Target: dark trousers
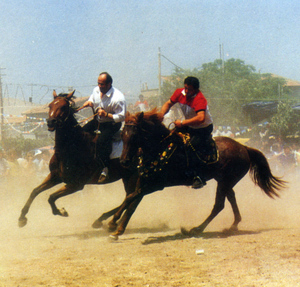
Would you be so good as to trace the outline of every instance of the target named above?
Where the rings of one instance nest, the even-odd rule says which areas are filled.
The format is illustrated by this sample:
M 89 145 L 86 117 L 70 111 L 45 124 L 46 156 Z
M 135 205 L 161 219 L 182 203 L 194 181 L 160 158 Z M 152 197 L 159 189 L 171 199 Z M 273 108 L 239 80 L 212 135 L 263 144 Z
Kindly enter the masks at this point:
M 213 125 L 212 123 L 211 125 L 207 126 L 208 127 L 196 129 L 188 128 L 188 133 L 190 134 L 191 138 L 191 143 L 195 150 L 203 152 L 204 154 L 208 152 L 209 152 L 211 139 L 212 139 Z
M 199 152 L 204 154 L 209 153 L 210 153 L 211 146 L 210 144 L 212 140 L 213 124 L 210 125 L 204 128 L 195 129 L 188 127 L 187 128 L 183 128 L 182 131 L 186 133 L 189 133 L 191 138 L 190 142 L 194 150 L 190 149 L 188 149 L 189 159 L 190 157 L 189 164 L 189 169 L 185 172 L 189 176 L 195 176 L 199 175 L 202 179 L 204 178 L 200 175 L 203 174 L 206 167 L 206 164 L 200 160 L 195 155 L 195 151 L 199 151 Z
M 96 159 L 101 168 L 107 167 L 109 163 L 110 159 L 110 155 L 112 151 L 112 139 L 115 133 L 119 131 L 121 127 L 121 123 L 110 122 L 106 122 L 102 123 L 99 124 L 97 120 L 93 120 L 86 124 L 83 128 L 86 131 L 92 133 L 96 130 L 98 129 L 100 132 L 97 139 L 96 146 Z
M 101 132 L 98 136 L 98 138 L 96 144 L 96 160 L 104 165 L 103 167 L 107 167 L 109 163 L 110 159 L 110 155 L 112 151 L 112 139 L 115 133 L 120 130 L 121 126 L 121 123 L 110 122 L 106 122 L 104 123 L 100 123 L 99 128 L 100 132 Z
M 179 129 L 179 131 L 185 133 L 189 133 L 192 146 L 198 151 L 205 153 L 210 144 L 212 138 L 213 124 L 210 125 L 204 128 L 195 129 L 188 127 L 184 127 Z

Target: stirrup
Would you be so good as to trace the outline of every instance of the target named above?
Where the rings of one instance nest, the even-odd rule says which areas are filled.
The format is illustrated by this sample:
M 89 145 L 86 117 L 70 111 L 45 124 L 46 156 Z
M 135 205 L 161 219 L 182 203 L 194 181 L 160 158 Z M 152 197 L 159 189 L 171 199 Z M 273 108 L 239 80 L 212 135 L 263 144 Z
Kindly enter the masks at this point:
M 192 188 L 197 189 L 199 189 L 205 186 L 206 184 L 207 183 L 198 176 L 197 176 L 195 177 L 194 177 L 193 181 Z

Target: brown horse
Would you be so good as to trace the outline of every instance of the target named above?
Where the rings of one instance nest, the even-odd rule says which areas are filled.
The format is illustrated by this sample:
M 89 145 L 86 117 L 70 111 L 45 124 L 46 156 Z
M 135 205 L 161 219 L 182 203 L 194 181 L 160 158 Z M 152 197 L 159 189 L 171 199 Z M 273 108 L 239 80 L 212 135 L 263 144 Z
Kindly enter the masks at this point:
M 115 223 L 119 220 L 125 210 L 126 211 L 121 220 L 118 228 L 111 236 L 117 239 L 119 235 L 123 234 L 128 223 L 131 217 L 144 195 L 157 191 L 170 186 L 186 185 L 188 186 L 192 184 L 193 177 L 186 174 L 186 172 L 189 160 L 199 160 L 195 153 L 187 159 L 188 147 L 183 143 L 183 139 L 175 132 L 171 132 L 162 123 L 162 116 L 154 110 L 146 113 L 138 113 L 134 115 L 127 114 L 125 122 L 125 126 L 122 132 L 123 150 L 120 160 L 121 164 L 128 167 L 135 163 L 139 171 L 139 177 L 137 187 L 135 191 L 127 196 L 121 207 L 111 220 Z M 272 175 L 269 165 L 265 157 L 259 150 L 245 146 L 228 137 L 218 137 L 214 139 L 218 148 L 219 160 L 215 163 L 207 165 L 205 173 L 201 175 L 208 180 L 213 179 L 217 181 L 217 190 L 215 204 L 210 215 L 202 224 L 188 231 L 184 229 L 181 231 L 188 236 L 192 236 L 201 234 L 207 226 L 224 207 L 226 197 L 232 206 L 234 216 L 234 221 L 230 230 L 237 230 L 241 217 L 237 204 L 233 188 L 246 174 L 249 170 L 255 184 L 259 186 L 268 196 L 272 198 L 278 195 L 277 191 L 286 186 L 284 181 Z
M 21 212 L 19 219 L 19 226 L 22 227 L 27 224 L 27 220 L 26 216 L 33 201 L 38 194 L 60 183 L 65 183 L 64 186 L 50 196 L 48 201 L 52 209 L 53 214 L 66 217 L 68 214 L 64 208 L 58 209 L 55 203 L 56 200 L 62 197 L 76 192 L 83 189 L 86 184 L 96 184 L 100 174 L 100 170 L 94 156 L 95 142 L 95 135 L 85 132 L 78 123 L 74 116 L 77 110 L 72 107 L 74 91 L 68 94 L 61 94 L 57 96 L 55 90 L 53 93 L 54 99 L 49 106 L 49 117 L 47 121 L 48 130 L 52 132 L 55 131 L 55 152 L 50 161 L 49 166 L 50 172 L 43 182 L 32 191 L 26 203 Z M 127 194 L 135 190 L 137 176 L 137 172 L 125 168 L 120 165 L 119 157 L 110 160 L 109 172 L 107 181 L 102 184 L 109 183 L 122 179 Z M 100 228 L 103 221 L 113 215 L 119 208 L 118 207 L 106 213 L 105 213 L 93 223 L 93 228 Z M 114 231 L 116 227 L 112 227 Z

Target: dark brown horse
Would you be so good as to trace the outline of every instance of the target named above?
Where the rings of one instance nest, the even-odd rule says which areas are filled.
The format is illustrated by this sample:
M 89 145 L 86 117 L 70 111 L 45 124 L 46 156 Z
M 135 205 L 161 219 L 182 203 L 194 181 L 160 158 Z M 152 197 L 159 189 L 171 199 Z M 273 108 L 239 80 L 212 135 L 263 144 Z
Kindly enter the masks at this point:
M 62 197 L 76 192 L 83 189 L 86 184 L 96 184 L 99 177 L 100 171 L 94 156 L 94 146 L 95 135 L 85 132 L 78 123 L 74 116 L 76 109 L 72 107 L 72 98 L 75 91 L 68 94 L 61 94 L 57 96 L 55 90 L 53 93 L 54 99 L 49 106 L 49 116 L 47 123 L 49 131 L 55 131 L 55 152 L 50 161 L 49 166 L 50 172 L 43 182 L 32 191 L 26 203 L 21 212 L 19 219 L 19 226 L 22 227 L 27 224 L 27 220 L 26 216 L 33 201 L 40 193 L 60 183 L 65 183 L 64 186 L 50 196 L 48 200 L 54 215 L 68 216 L 67 212 L 64 208 L 58 209 L 55 203 L 56 200 Z M 135 190 L 137 176 L 137 172 L 126 169 L 120 165 L 119 157 L 110 161 L 108 180 L 102 184 L 114 182 L 122 178 L 126 193 L 129 193 Z M 102 221 L 113 215 L 118 209 L 118 207 L 104 214 L 93 224 L 93 227 L 98 228 L 102 226 Z
M 144 113 L 138 113 L 134 115 L 127 115 L 125 122 L 125 126 L 122 133 L 123 147 L 123 151 L 120 158 L 121 164 L 128 167 L 134 163 L 137 167 L 139 171 L 139 177 L 137 187 L 134 193 L 129 194 L 118 211 L 114 216 L 112 221 L 115 223 L 119 220 L 125 210 L 126 211 L 121 220 L 118 229 L 111 235 L 116 239 L 123 233 L 131 217 L 144 195 L 157 191 L 169 186 L 186 185 L 191 185 L 193 178 L 185 173 L 189 161 L 194 159 L 199 160 L 194 153 L 188 160 L 186 154 L 190 152 L 177 132 L 172 132 L 162 124 L 162 116 L 154 111 Z M 219 160 L 215 163 L 207 165 L 204 176 L 207 180 L 214 179 L 218 182 L 215 204 L 210 215 L 202 224 L 188 231 L 184 229 L 181 231 L 188 236 L 192 236 L 201 234 L 207 226 L 224 207 L 226 197 L 232 206 L 234 216 L 234 221 L 230 230 L 237 230 L 241 217 L 237 204 L 233 188 L 246 174 L 249 170 L 255 184 L 259 186 L 268 196 L 272 198 L 278 195 L 277 191 L 284 187 L 285 183 L 284 181 L 272 175 L 269 165 L 265 157 L 259 150 L 245 146 L 228 137 L 217 137 L 215 140 L 219 155 Z

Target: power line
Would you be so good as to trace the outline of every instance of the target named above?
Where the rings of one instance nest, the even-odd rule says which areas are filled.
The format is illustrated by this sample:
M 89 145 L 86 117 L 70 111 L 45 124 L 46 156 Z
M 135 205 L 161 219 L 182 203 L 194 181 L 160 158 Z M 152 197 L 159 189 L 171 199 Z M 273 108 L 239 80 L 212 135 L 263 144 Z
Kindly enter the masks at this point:
M 180 67 L 169 59 L 165 56 L 162 54 L 160 55 L 164 58 L 176 67 L 181 70 L 185 70 L 184 69 Z

